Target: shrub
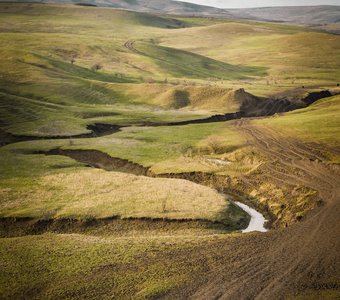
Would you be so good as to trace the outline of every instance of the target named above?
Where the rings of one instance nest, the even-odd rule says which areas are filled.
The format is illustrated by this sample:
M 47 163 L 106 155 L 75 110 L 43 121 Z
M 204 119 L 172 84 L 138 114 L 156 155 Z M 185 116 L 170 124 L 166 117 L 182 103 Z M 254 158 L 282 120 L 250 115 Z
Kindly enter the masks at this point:
M 102 69 L 104 67 L 102 65 L 98 64 L 94 64 L 91 68 L 92 71 L 97 71 Z

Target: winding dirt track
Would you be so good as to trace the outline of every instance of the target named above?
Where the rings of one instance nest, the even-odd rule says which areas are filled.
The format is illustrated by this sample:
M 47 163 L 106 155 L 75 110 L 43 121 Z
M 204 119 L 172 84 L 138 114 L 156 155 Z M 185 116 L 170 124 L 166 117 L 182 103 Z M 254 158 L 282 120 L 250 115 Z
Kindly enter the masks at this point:
M 248 143 L 262 151 L 268 157 L 268 163 L 264 166 L 265 176 L 274 177 L 281 181 L 287 181 L 293 185 L 303 184 L 318 191 L 325 205 L 314 210 L 304 221 L 284 229 L 274 230 L 266 233 L 241 236 L 216 245 L 216 254 L 215 259 L 219 259 L 221 267 L 211 270 L 208 276 L 204 280 L 197 278 L 196 286 L 184 287 L 164 298 L 221 299 L 282 299 L 288 296 L 302 295 L 307 299 L 311 299 L 309 292 L 317 293 L 318 299 L 327 299 L 331 294 L 339 296 L 340 292 L 339 280 L 340 276 L 340 242 L 339 238 L 340 228 L 339 218 L 340 214 L 339 194 L 340 190 L 340 168 L 321 161 L 321 157 L 306 145 L 284 139 L 279 133 L 265 129 L 260 129 L 252 125 L 250 120 L 240 120 L 234 123 L 238 129 L 247 137 Z

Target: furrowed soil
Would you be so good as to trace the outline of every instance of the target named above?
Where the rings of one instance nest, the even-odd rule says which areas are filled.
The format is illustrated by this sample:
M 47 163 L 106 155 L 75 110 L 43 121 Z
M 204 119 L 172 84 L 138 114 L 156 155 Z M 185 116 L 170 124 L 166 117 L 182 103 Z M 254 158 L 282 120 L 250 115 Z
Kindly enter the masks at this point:
M 248 136 L 248 143 L 263 151 L 269 161 L 256 176 L 243 178 L 244 189 L 249 189 L 263 180 L 276 181 L 277 184 L 294 186 L 298 184 L 305 185 L 317 191 L 322 201 L 322 205 L 310 213 L 304 220 L 284 229 L 273 230 L 264 234 L 243 235 L 234 240 L 229 240 L 222 244 L 218 244 L 212 251 L 216 251 L 220 266 L 218 270 L 211 270 L 203 280 L 198 276 L 195 285 L 183 287 L 169 294 L 164 298 L 217 299 L 282 299 L 288 297 L 302 296 L 302 299 L 310 299 L 308 292 L 312 292 L 316 299 L 325 299 L 339 296 L 340 261 L 339 256 L 340 243 L 339 238 L 340 226 L 338 220 L 340 209 L 339 197 L 340 187 L 340 173 L 339 166 L 330 164 L 322 161 L 322 157 L 307 145 L 285 139 L 276 132 L 256 128 L 249 121 L 241 120 L 236 123 L 237 128 Z

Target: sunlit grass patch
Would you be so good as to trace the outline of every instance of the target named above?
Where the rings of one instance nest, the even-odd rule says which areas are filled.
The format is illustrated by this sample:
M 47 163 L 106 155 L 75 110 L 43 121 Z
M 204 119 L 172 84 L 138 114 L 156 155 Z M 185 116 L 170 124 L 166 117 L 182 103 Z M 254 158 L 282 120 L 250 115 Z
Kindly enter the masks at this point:
M 307 108 L 301 109 L 287 113 L 281 116 L 256 121 L 255 123 L 261 126 L 268 126 L 274 128 L 287 137 L 306 141 L 312 143 L 320 143 L 334 150 L 340 145 L 340 137 L 339 133 L 340 123 L 339 115 L 340 105 L 340 96 L 336 96 L 318 101 L 316 103 Z M 339 161 L 339 155 L 333 151 L 329 154 L 331 159 L 335 161 Z M 326 147 L 325 152 L 329 151 Z
M 115 216 L 141 218 L 202 219 L 215 220 L 220 212 L 228 207 L 228 203 L 224 197 L 211 189 L 188 181 L 176 179 L 154 178 L 97 170 L 91 170 L 79 169 L 78 171 L 47 175 L 33 180 L 29 178 L 18 181 L 15 178 L 1 181 L 1 217 L 65 218 L 85 219 L 90 217 L 97 218 L 104 218 Z

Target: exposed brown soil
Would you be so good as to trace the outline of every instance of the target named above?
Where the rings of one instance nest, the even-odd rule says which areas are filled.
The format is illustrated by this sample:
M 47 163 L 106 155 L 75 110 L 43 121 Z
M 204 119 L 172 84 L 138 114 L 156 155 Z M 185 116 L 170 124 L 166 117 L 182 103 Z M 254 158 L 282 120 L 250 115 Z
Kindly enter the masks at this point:
M 153 173 L 149 168 L 124 159 L 113 157 L 107 154 L 97 150 L 74 150 L 57 148 L 46 152 L 44 151 L 34 152 L 34 154 L 57 155 L 62 155 L 72 158 L 89 166 L 106 170 L 146 176 L 150 177 L 183 179 L 190 181 L 216 189 L 219 192 L 233 195 L 243 202 L 247 202 L 251 206 L 255 207 L 263 213 L 269 221 L 267 225 L 268 227 L 276 219 L 275 215 L 271 212 L 268 206 L 257 202 L 253 199 L 247 196 L 242 189 L 239 189 L 228 176 L 205 172 L 168 173 L 158 174 Z M 239 228 L 233 228 L 236 229 L 242 229 L 249 221 L 248 219 L 241 222 Z
M 244 118 L 252 117 L 269 116 L 277 113 L 286 112 L 305 107 L 320 99 L 332 96 L 332 94 L 328 91 L 312 92 L 302 99 L 293 101 L 285 98 L 279 99 L 260 98 L 245 92 L 244 89 L 240 89 L 235 92 L 235 97 L 238 98 L 241 104 L 239 112 L 214 115 L 206 118 L 200 119 L 172 122 L 159 123 L 153 122 L 145 122 L 137 126 L 150 126 L 154 127 L 163 126 L 180 126 L 192 124 L 198 124 L 218 122 L 222 122 Z M 37 140 L 58 139 L 94 138 L 112 134 L 119 131 L 124 126 L 109 124 L 96 123 L 88 125 L 86 128 L 92 132 L 84 134 L 65 136 L 61 135 L 55 136 L 41 136 L 19 135 L 12 134 L 5 131 L 0 128 L 0 147 L 13 143 L 24 141 Z M 127 41 L 124 46 L 130 49 L 133 45 L 134 41 Z
M 218 233 L 227 233 L 230 231 L 246 227 L 246 222 L 237 225 L 236 229 L 222 222 L 199 219 L 192 220 L 188 219 L 149 218 L 122 218 L 119 216 L 111 216 L 113 217 L 103 219 L 93 218 L 81 220 L 64 218 L 58 219 L 13 218 L 0 218 L 0 238 L 9 237 L 15 237 L 29 235 L 37 235 L 49 232 L 67 234 L 76 233 L 80 234 L 103 235 L 125 236 L 140 234 L 175 234 L 181 231 L 185 231 L 196 230 L 205 234 Z
M 332 96 L 331 92 L 327 91 L 323 91 L 319 92 L 314 92 L 310 93 L 304 98 L 301 100 L 304 102 L 308 105 L 310 105 L 319 100 L 320 99 L 330 97 Z
M 296 102 L 301 101 L 307 103 L 306 101 L 303 101 L 303 99 L 311 97 L 315 97 L 319 99 L 321 99 L 325 97 L 329 97 L 333 95 L 338 94 L 338 91 L 335 89 L 316 91 L 318 92 L 309 92 L 308 94 L 308 90 L 316 90 L 321 88 L 322 87 L 316 85 L 314 86 L 309 86 L 299 87 L 292 89 L 285 90 L 278 93 L 274 93 L 273 95 L 269 96 L 274 99 L 286 99 L 292 102 Z M 328 96 L 326 94 L 327 92 Z
M 277 228 L 286 226 L 301 220 L 302 216 L 297 215 L 301 211 L 309 211 L 321 204 L 321 200 L 317 193 L 312 194 L 300 210 L 296 206 L 296 198 L 306 191 L 313 190 L 305 186 L 296 188 L 297 183 L 287 181 L 275 177 L 274 175 L 268 176 L 267 164 L 261 166 L 253 173 L 236 178 L 231 178 L 226 175 L 222 175 L 206 172 L 192 172 L 155 174 L 149 168 L 127 160 L 114 157 L 97 150 L 81 150 L 61 149 L 57 148 L 46 152 L 34 152 L 35 154 L 58 155 L 62 155 L 67 156 L 92 167 L 99 168 L 109 171 L 114 171 L 146 176 L 153 177 L 170 178 L 174 178 L 187 180 L 216 189 L 219 192 L 235 196 L 235 197 L 262 212 L 269 221 L 268 226 L 272 224 Z M 257 196 L 267 200 L 259 202 L 256 195 L 252 195 L 256 189 L 260 188 L 263 182 L 270 183 L 280 192 L 276 200 L 271 187 L 265 189 L 261 188 L 261 193 Z M 280 206 L 280 210 L 274 210 L 271 205 L 276 201 Z M 278 170 L 284 171 L 283 167 L 276 166 Z M 312 160 L 316 160 L 316 157 L 310 155 Z M 270 172 L 274 174 L 275 170 L 271 168 Z M 281 199 L 283 196 L 290 200 Z
M 99 137 L 112 134 L 119 131 L 122 127 L 122 126 L 107 124 L 96 123 L 96 124 L 87 125 L 87 129 L 92 131 L 91 132 L 83 134 L 67 136 L 57 135 L 59 136 L 41 136 L 19 135 L 15 135 L 4 131 L 4 130 L 0 129 L 0 147 L 13 143 L 25 141 L 35 140 L 56 139 L 65 139 L 88 138 L 92 138 Z
M 103 169 L 109 171 L 114 171 L 133 174 L 136 175 L 153 176 L 153 174 L 148 168 L 133 162 L 123 159 L 113 157 L 103 152 L 96 150 L 70 150 L 57 148 L 46 152 L 42 151 L 38 152 L 35 152 L 35 154 L 60 155 L 67 156 L 92 167 Z
M 252 178 L 244 178 L 244 186 L 250 185 L 273 178 L 278 184 L 305 185 L 317 190 L 324 204 L 310 213 L 304 220 L 285 229 L 275 230 L 262 234 L 243 235 L 234 240 L 216 244 L 214 259 L 218 260 L 220 267 L 205 274 L 204 280 L 200 279 L 203 274 L 199 274 L 193 281 L 192 285 L 183 286 L 164 297 L 168 299 L 178 298 L 183 299 L 282 299 L 286 296 L 294 296 L 303 294 L 307 291 L 311 291 L 316 295 L 322 291 L 329 290 L 334 291 L 340 296 L 340 242 L 339 238 L 340 226 L 339 222 L 340 204 L 339 200 L 340 184 L 340 167 L 322 161 L 318 154 L 306 145 L 286 140 L 276 132 L 263 131 L 253 127 L 248 121 L 242 120 L 236 123 L 238 129 L 248 136 L 248 142 L 262 151 L 268 157 L 268 162 L 264 165 L 261 173 Z

